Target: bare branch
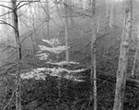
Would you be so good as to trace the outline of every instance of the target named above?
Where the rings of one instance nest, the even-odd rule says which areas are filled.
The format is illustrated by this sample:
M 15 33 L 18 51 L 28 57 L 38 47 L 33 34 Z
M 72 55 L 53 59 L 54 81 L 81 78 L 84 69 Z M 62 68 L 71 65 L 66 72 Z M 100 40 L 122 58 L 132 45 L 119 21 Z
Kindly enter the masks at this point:
M 9 26 L 13 28 L 15 30 L 16 30 L 12 24 L 11 26 L 11 24 L 4 21 L 5 20 L 0 20 L 0 24 L 4 24 Z
M 11 13 L 13 12 L 11 11 L 8 12 L 1 15 L 0 16 L 1 17 Z
M 23 5 L 19 6 L 22 3 L 26 1 L 22 1 L 17 4 L 17 9 L 18 9 L 26 5 L 32 4 L 30 4 L 35 2 L 40 2 L 40 0 L 37 0 L 37 1 L 28 1 L 27 3 L 24 3 Z M 19 6 L 19 7 L 18 6 Z
M 0 8 L 1 7 L 7 8 L 11 10 L 13 9 L 5 5 L 0 4 Z
M 41 1 L 39 0 L 35 0 L 37 1 L 21 1 L 17 4 L 16 8 L 19 9 L 26 5 L 29 5 L 30 3 L 39 2 Z M 8 12 L 1 15 L 0 16 L 1 17 L 11 13 L 16 9 L 13 10 L 13 9 L 9 7 L 4 5 L 0 5 L 2 7 L 4 7 L 9 9 L 12 10 Z M 30 2 L 28 3 L 26 3 L 20 6 L 19 5 L 24 2 Z M 19 6 L 19 7 L 18 8 L 18 6 Z
M 56 26 L 60 27 L 50 16 L 46 11 L 41 3 L 40 4 L 45 13 L 49 18 L 50 19 L 56 24 L 54 25 L 58 25 Z
M 37 31 L 40 27 L 44 25 L 44 23 L 41 24 L 31 32 L 24 38 L 21 40 L 21 44 L 29 37 L 30 37 L 33 32 Z
M 14 46 L 2 43 L 1 42 L 0 47 L 3 46 L 7 46 L 5 47 L 16 49 L 16 47 L 14 47 Z

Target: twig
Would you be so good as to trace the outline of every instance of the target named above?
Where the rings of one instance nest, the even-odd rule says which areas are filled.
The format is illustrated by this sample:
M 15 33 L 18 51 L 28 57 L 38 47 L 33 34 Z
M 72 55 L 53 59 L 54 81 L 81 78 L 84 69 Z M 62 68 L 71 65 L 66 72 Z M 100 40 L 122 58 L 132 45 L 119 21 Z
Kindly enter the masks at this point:
M 13 97 L 16 90 L 14 90 L 12 94 L 10 99 L 9 100 L 9 101 L 4 107 L 2 110 L 5 110 L 9 105 L 12 100 Z

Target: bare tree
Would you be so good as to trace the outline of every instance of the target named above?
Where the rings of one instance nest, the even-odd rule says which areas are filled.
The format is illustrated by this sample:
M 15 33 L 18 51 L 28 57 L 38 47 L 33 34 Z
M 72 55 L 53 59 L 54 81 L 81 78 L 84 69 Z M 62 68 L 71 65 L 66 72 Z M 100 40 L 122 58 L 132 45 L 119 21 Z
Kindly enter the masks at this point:
M 115 97 L 113 110 L 123 110 L 124 95 L 126 82 L 127 73 L 127 69 L 128 55 L 129 47 L 129 43 L 131 39 L 130 33 L 131 29 L 131 14 L 132 16 L 131 12 L 132 14 L 131 10 L 132 10 L 131 8 L 132 0 L 125 0 L 124 7 L 125 7 L 124 10 L 124 24 L 123 29 L 124 27 L 123 34 L 121 39 L 122 41 L 121 40 L 120 52 L 119 61 L 117 73 L 116 87 L 115 92 Z
M 16 41 L 17 53 L 17 64 L 18 62 L 17 67 L 18 65 L 16 76 L 16 87 L 17 85 L 16 90 L 16 110 L 21 110 L 21 98 L 20 93 L 21 95 L 20 91 L 21 92 L 20 88 L 21 86 L 21 77 L 20 79 L 21 65 L 22 56 L 21 49 L 21 45 L 19 33 L 18 25 L 18 21 L 17 8 L 16 4 L 17 0 L 11 0 L 12 4 L 13 16 L 13 24 L 15 36 Z

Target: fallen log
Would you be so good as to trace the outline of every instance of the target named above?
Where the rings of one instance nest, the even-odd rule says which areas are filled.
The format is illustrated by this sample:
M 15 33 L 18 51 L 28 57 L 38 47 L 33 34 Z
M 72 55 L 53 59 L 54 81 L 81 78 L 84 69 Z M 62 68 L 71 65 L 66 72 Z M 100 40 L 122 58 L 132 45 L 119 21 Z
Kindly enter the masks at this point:
M 109 73 L 105 73 L 101 71 L 102 72 L 99 72 L 97 77 L 99 78 L 97 79 L 106 80 L 110 82 L 115 83 L 116 83 L 116 75 L 110 74 L 111 73 L 107 74 Z M 131 78 L 127 78 L 126 82 L 126 86 L 134 87 L 139 89 L 139 80 Z M 87 69 L 83 72 L 81 72 L 85 75 L 86 73 L 90 73 L 90 69 Z

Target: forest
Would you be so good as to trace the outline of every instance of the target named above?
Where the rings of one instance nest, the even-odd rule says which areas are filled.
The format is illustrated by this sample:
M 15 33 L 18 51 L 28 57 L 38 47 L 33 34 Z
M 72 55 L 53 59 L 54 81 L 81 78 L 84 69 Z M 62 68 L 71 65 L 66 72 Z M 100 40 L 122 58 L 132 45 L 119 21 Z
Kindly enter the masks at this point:
M 139 0 L 0 0 L 0 110 L 139 110 L 139 33 Z

